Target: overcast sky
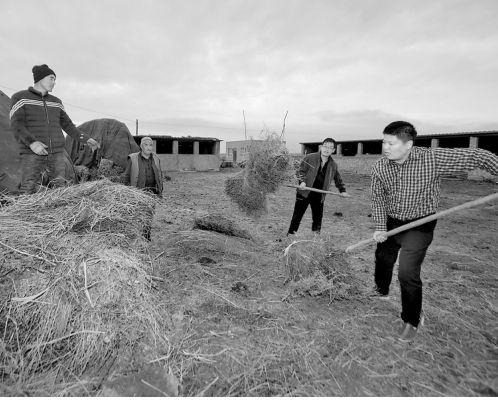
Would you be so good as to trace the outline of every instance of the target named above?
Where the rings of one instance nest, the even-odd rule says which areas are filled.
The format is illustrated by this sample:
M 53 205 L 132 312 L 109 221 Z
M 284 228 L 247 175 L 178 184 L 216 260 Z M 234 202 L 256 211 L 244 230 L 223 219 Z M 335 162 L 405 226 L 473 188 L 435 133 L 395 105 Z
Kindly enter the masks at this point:
M 46 63 L 57 73 L 57 82 L 53 94 L 61 98 L 75 124 L 102 117 L 114 117 L 125 122 L 135 134 L 135 118 L 139 119 L 139 134 L 160 134 L 184 136 L 214 136 L 225 141 L 244 139 L 243 109 L 246 116 L 248 136 L 257 136 L 264 129 L 280 132 L 287 111 L 285 138 L 291 151 L 298 151 L 300 141 L 318 141 L 329 135 L 337 139 L 380 138 L 383 128 L 392 120 L 410 120 L 421 133 L 498 129 L 498 0 L 492 0 L 322 0 L 118 0 L 0 0 L 0 88 L 8 95 L 32 85 L 32 65 Z

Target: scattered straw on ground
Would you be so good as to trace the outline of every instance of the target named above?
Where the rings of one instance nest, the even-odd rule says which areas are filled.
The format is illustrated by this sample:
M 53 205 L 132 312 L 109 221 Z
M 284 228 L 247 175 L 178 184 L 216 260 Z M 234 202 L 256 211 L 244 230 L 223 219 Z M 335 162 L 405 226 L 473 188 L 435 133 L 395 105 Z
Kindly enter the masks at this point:
M 232 236 L 248 239 L 252 239 L 251 235 L 247 230 L 240 227 L 234 220 L 229 218 L 225 215 L 212 213 L 214 214 L 208 214 L 201 217 L 196 217 L 194 221 L 194 229 L 199 229 L 203 230 L 212 231 Z

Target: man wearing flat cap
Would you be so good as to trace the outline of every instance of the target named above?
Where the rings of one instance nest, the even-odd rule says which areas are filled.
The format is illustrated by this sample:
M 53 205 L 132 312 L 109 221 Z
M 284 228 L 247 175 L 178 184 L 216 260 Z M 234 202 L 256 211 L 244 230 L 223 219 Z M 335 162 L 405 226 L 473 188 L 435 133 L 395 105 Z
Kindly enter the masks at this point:
M 86 144 L 91 147 L 94 152 L 99 147 L 99 143 L 77 129 L 67 114 L 60 99 L 49 94 L 55 85 L 56 73 L 45 64 L 32 67 L 34 86 L 14 94 L 11 99 L 10 119 L 12 129 L 20 147 L 22 170 L 20 193 L 34 193 L 41 183 L 42 175 L 47 174 L 50 185 L 59 186 L 65 183 L 65 167 L 63 154 L 65 146 L 65 138 L 62 130 L 77 141 Z
M 153 140 L 149 137 L 143 137 L 140 144 L 141 152 L 133 153 L 128 156 L 128 162 L 127 167 L 121 178 L 124 184 L 133 186 L 161 197 L 163 190 L 163 179 L 162 170 L 159 157 L 153 151 Z M 150 225 L 145 225 L 143 232 L 145 238 L 150 242 Z

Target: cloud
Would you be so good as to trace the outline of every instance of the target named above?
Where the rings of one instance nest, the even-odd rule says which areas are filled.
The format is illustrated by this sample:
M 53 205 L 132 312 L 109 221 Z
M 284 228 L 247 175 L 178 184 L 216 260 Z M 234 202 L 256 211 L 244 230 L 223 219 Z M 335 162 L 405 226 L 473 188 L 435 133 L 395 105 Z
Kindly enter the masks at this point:
M 120 117 L 134 129 L 134 119 L 150 123 L 151 130 L 176 130 L 201 135 L 219 130 L 218 136 L 240 138 L 244 109 L 249 130 L 255 134 L 265 126 L 280 131 L 285 111 L 289 111 L 287 123 L 288 144 L 297 149 L 299 139 L 332 132 L 347 136 L 376 136 L 386 122 L 400 118 L 411 119 L 422 126 L 447 128 L 458 131 L 458 127 L 484 127 L 495 122 L 498 60 L 498 35 L 494 16 L 498 11 L 496 0 L 436 0 L 431 2 L 386 0 L 366 1 L 334 0 L 167 0 L 121 0 L 75 2 L 59 0 L 7 0 L 2 3 L 1 37 L 9 39 L 0 43 L 0 54 L 5 55 L 0 66 L 0 86 L 22 89 L 31 83 L 31 66 L 45 62 L 57 72 L 58 81 L 55 93 L 67 104 L 74 120 L 79 121 L 110 115 Z

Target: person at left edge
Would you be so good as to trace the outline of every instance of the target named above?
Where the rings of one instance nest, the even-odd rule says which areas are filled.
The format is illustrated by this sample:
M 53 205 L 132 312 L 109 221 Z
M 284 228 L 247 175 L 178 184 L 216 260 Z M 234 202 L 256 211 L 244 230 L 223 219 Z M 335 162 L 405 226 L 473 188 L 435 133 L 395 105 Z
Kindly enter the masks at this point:
M 55 72 L 45 64 L 32 67 L 34 86 L 14 94 L 11 99 L 10 118 L 11 126 L 20 148 L 22 172 L 20 189 L 20 193 L 34 193 L 39 188 L 44 172 L 48 175 L 49 185 L 58 186 L 65 184 L 65 167 L 63 153 L 65 145 L 65 139 L 62 130 L 77 141 L 81 143 L 86 143 L 94 151 L 101 146 L 98 142 L 76 128 L 66 112 L 60 99 L 50 94 L 55 86 L 56 78 Z

